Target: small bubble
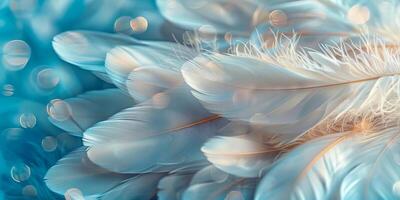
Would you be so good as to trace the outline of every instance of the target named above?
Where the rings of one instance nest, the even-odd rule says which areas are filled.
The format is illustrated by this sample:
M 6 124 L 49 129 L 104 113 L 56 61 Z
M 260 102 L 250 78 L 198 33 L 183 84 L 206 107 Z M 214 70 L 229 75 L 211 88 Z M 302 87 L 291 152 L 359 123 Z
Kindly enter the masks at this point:
M 41 145 L 44 150 L 44 151 L 48 152 L 52 152 L 53 151 L 57 148 L 58 144 L 58 143 L 57 139 L 51 136 L 46 136 L 48 137 L 43 138 L 41 144 Z
M 37 192 L 36 188 L 32 185 L 26 185 L 22 190 L 22 194 L 27 197 L 35 197 L 37 196 Z
M 75 188 L 71 188 L 66 191 L 64 195 L 66 200 L 84 200 L 84 197 L 82 193 L 79 189 Z
M 280 10 L 273 10 L 269 15 L 269 20 L 271 25 L 275 27 L 282 27 L 287 25 L 288 23 L 288 17 L 284 11 Z
M 12 96 L 14 93 L 14 86 L 10 84 L 5 84 L 3 87 L 3 95 L 6 96 Z
M 348 10 L 347 17 L 350 22 L 357 25 L 361 25 L 367 23 L 370 18 L 370 13 L 369 8 L 358 4 L 353 6 Z
M 241 192 L 239 191 L 230 191 L 227 195 L 225 199 L 226 200 L 244 200 L 244 198 Z
M 398 181 L 394 183 L 392 187 L 392 191 L 393 193 L 396 197 L 400 197 L 400 181 Z
M 128 34 L 128 35 L 133 33 L 132 29 L 130 25 L 132 18 L 128 16 L 122 16 L 117 19 L 114 24 L 114 31 L 118 33 Z
M 58 75 L 55 70 L 48 68 L 41 70 L 37 75 L 37 76 L 36 80 L 39 87 L 45 89 L 49 89 L 53 88 L 59 84 L 60 79 Z
M 55 99 L 51 101 L 50 102 L 47 106 L 47 112 L 50 117 L 58 121 L 64 121 L 70 118 L 71 114 L 71 109 L 69 105 L 69 104 L 62 100 L 58 99 Z
M 29 178 L 31 174 L 31 170 L 28 166 L 23 163 L 18 163 L 11 168 L 11 173 L 10 171 L 11 177 L 12 179 L 17 182 L 22 182 L 28 179 L 30 179 Z
M 36 118 L 34 114 L 30 113 L 25 113 L 21 115 L 20 116 L 19 120 L 21 127 L 26 128 L 33 128 L 36 124 Z
M 3 46 L 2 53 L 3 53 L 2 57 L 2 61 L 6 68 L 7 69 L 11 71 L 17 71 L 22 69 L 25 67 L 29 60 L 31 55 L 31 50 L 28 44 L 25 42 L 21 40 L 14 40 L 7 43 Z
M 130 21 L 130 25 L 132 29 L 135 33 L 142 33 L 146 31 L 148 27 L 148 22 L 146 18 L 142 16 L 140 16 L 135 18 Z

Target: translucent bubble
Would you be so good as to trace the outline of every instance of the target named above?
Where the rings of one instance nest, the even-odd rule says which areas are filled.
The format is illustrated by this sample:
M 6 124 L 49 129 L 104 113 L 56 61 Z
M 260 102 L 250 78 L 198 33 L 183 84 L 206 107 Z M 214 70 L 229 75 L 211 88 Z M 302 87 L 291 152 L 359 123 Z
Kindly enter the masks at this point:
M 71 109 L 69 105 L 69 104 L 62 100 L 58 99 L 53 99 L 47 106 L 47 112 L 50 117 L 58 121 L 64 121 L 70 118 L 71 114 Z
M 43 89 L 49 89 L 53 88 L 59 84 L 60 78 L 57 73 L 54 69 L 47 68 L 42 70 L 37 74 L 36 80 L 39 87 Z
M 392 187 L 392 191 L 395 196 L 400 197 L 400 181 L 398 181 L 394 183 Z
M 32 185 L 26 185 L 22 190 L 22 194 L 26 197 L 35 197 L 37 196 L 37 192 L 36 188 Z
M 58 144 L 58 143 L 57 139 L 51 136 L 48 136 L 44 138 L 43 139 L 41 143 L 41 145 L 44 150 L 44 151 L 48 152 L 52 152 L 53 151 L 57 148 Z
M 28 44 L 25 42 L 21 40 L 14 40 L 7 43 L 3 46 L 2 53 L 2 61 L 7 70 L 15 71 L 23 69 L 25 67 L 29 60 L 31 55 L 31 50 Z
M 12 96 L 14 93 L 14 86 L 10 84 L 5 84 L 3 87 L 3 95 L 6 96 Z
M 136 18 L 131 20 L 130 22 L 130 26 L 135 33 L 142 33 L 146 31 L 148 27 L 148 22 L 146 18 L 142 16 L 138 16 L 140 17 L 136 17 Z
M 288 17 L 284 11 L 280 10 L 273 10 L 269 15 L 269 20 L 271 25 L 275 27 L 279 27 L 286 26 L 288 23 Z
M 226 200 L 244 200 L 244 198 L 241 192 L 239 191 L 233 191 L 229 192 L 225 199 Z
M 353 6 L 348 10 L 347 17 L 350 22 L 357 25 L 361 25 L 367 23 L 370 18 L 370 13 L 369 8 L 358 4 Z
M 29 178 L 31 174 L 31 170 L 28 166 L 23 163 L 18 163 L 11 168 L 11 173 L 10 171 L 11 177 L 12 179 L 17 182 L 22 182 L 28 179 L 30 179 Z
M 36 124 L 36 118 L 34 114 L 30 113 L 25 113 L 21 115 L 20 116 L 19 120 L 21 127 L 26 128 L 33 128 Z
M 117 19 L 114 24 L 114 28 L 115 32 L 119 33 L 128 34 L 132 34 L 133 32 L 132 28 L 131 27 L 131 22 L 132 18 L 128 16 L 122 16 Z
M 71 188 L 66 191 L 64 195 L 66 200 L 84 200 L 84 197 L 82 193 L 79 189 L 75 188 Z

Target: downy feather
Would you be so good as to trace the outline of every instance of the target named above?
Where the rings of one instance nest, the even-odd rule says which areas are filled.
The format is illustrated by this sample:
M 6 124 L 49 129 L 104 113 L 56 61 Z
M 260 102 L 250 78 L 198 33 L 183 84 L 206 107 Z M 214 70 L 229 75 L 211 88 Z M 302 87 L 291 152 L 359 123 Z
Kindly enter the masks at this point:
M 207 109 L 230 119 L 248 122 L 256 128 L 258 133 L 262 133 L 279 137 L 281 143 L 291 142 L 327 118 L 332 118 L 336 119 L 349 113 L 357 114 L 366 112 L 386 118 L 394 118 L 399 108 L 400 68 L 400 54 L 389 47 L 381 40 L 374 38 L 365 38 L 360 44 L 350 43 L 340 43 L 335 46 L 323 46 L 323 53 L 315 51 L 297 51 L 295 42 L 284 48 L 272 54 L 259 49 L 255 51 L 233 55 L 227 55 L 217 54 L 199 57 L 190 62 L 186 63 L 182 70 L 185 81 L 192 87 L 194 96 L 200 100 Z
M 181 167 L 184 163 L 188 163 L 204 159 L 200 151 L 201 145 L 210 137 L 214 136 L 218 129 L 227 123 L 223 119 L 206 111 L 190 94 L 189 90 L 184 87 L 162 93 L 157 95 L 151 99 L 134 107 L 125 110 L 115 115 L 108 120 L 101 122 L 89 129 L 84 134 L 84 144 L 89 147 L 88 154 L 89 158 L 98 165 L 110 170 L 123 173 L 138 173 L 160 171 L 169 171 Z
M 202 151 L 210 162 L 216 167 L 225 172 L 240 177 L 259 177 L 261 170 L 263 169 L 272 163 L 274 158 L 277 154 L 266 145 L 260 142 L 256 136 L 252 135 L 240 135 L 242 136 L 228 137 L 217 136 L 211 139 L 202 147 Z
M 73 98 L 63 100 L 59 100 L 49 103 L 49 119 L 53 124 L 62 129 L 75 135 L 82 136 L 82 133 L 87 129 L 91 127 L 96 123 L 105 120 L 109 117 L 125 108 L 130 107 L 134 105 L 134 100 L 122 92 L 118 89 L 104 89 L 106 90 L 90 91 Z

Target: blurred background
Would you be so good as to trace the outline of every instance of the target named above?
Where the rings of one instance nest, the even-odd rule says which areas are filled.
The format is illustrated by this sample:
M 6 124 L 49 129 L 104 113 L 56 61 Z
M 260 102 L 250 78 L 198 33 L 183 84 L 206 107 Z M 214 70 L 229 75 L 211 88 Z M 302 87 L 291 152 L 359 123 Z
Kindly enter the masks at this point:
M 62 99 L 74 96 L 85 91 L 112 87 L 90 73 L 61 61 L 52 49 L 52 39 L 56 34 L 69 30 L 91 30 L 124 34 L 128 34 L 140 39 L 165 40 L 172 40 L 160 31 L 165 24 L 159 13 L 153 0 L 28 0 L 0 0 L 0 104 L 0 199 L 64 199 L 45 188 L 43 178 L 48 168 L 64 155 L 82 144 L 80 139 L 65 133 L 48 122 L 47 104 L 55 99 Z

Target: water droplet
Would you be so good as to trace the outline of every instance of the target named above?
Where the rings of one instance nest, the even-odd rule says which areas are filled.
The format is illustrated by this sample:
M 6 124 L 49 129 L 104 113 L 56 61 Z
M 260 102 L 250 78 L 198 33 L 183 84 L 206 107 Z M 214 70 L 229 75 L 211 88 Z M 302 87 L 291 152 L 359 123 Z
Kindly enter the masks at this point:
M 37 196 L 37 192 L 36 188 L 32 185 L 26 185 L 22 190 L 22 194 L 27 197 L 35 197 Z
M 14 86 L 10 84 L 5 84 L 3 87 L 3 95 L 6 96 L 12 96 L 14 93 Z
M 4 45 L 2 51 L 3 51 L 2 60 L 3 64 L 4 64 L 6 69 L 13 71 L 21 70 L 25 67 L 29 60 L 31 55 L 31 50 L 28 44 L 25 42 L 21 40 L 14 40 L 9 42 Z
M 50 102 L 47 106 L 47 112 L 50 117 L 58 121 L 64 121 L 70 118 L 71 114 L 71 109 L 68 103 L 62 100 L 58 99 L 55 99 L 51 101 Z
M 79 189 L 75 188 L 71 188 L 66 191 L 64 195 L 66 200 L 84 200 L 84 197 L 82 193 Z
M 130 24 L 132 19 L 131 17 L 127 16 L 122 16 L 117 19 L 114 24 L 114 28 L 115 32 L 119 33 L 128 34 L 128 35 L 133 33 L 133 31 Z
M 394 183 L 392 187 L 392 191 L 395 196 L 400 197 L 400 181 L 398 181 Z
M 26 180 L 30 177 L 31 173 L 31 169 L 26 165 L 23 163 L 18 163 L 11 168 L 11 173 L 10 171 L 11 177 L 12 179 L 17 182 L 22 182 Z
M 269 15 L 269 20 L 271 25 L 275 27 L 280 27 L 287 26 L 288 22 L 288 17 L 284 11 L 280 10 L 273 10 Z
M 21 115 L 20 116 L 19 120 L 21 127 L 26 128 L 33 128 L 36 124 L 36 118 L 34 114 L 30 113 L 25 113 Z
M 228 193 L 225 199 L 226 200 L 244 200 L 244 198 L 241 192 L 239 191 L 232 191 Z
M 45 89 L 49 89 L 53 88 L 59 84 L 60 79 L 58 75 L 54 69 L 47 68 L 42 70 L 37 74 L 37 76 L 36 80 L 39 87 Z
M 44 150 L 44 151 L 48 152 L 52 152 L 53 151 L 57 148 L 58 144 L 58 143 L 57 139 L 51 136 L 46 136 L 48 137 L 43 138 L 41 144 L 41 145 Z
M 130 21 L 130 25 L 132 29 L 135 33 L 142 33 L 146 31 L 148 27 L 148 22 L 146 18 L 142 16 L 140 16 L 133 19 Z
M 370 18 L 370 12 L 368 8 L 364 6 L 357 4 L 350 8 L 347 14 L 347 17 L 350 22 L 357 25 L 361 25 L 367 23 Z

